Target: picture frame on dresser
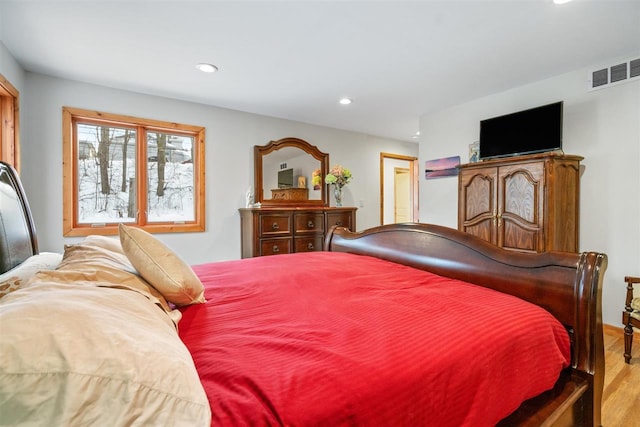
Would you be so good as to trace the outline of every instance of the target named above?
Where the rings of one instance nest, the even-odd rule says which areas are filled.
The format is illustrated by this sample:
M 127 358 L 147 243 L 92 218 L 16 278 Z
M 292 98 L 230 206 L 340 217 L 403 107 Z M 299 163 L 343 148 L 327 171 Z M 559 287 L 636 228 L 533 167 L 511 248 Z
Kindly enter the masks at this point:
M 469 144 L 469 163 L 475 163 L 479 161 L 479 141 L 474 141 L 473 143 Z

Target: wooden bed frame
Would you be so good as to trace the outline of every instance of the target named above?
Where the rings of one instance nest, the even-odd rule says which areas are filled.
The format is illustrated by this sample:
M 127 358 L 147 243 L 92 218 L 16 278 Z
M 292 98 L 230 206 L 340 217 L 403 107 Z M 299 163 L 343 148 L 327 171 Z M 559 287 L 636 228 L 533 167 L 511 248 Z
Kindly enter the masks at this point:
M 501 422 L 499 426 L 601 426 L 601 406 L 604 376 L 604 350 L 601 308 L 601 294 L 603 278 L 607 263 L 607 255 L 591 252 L 578 254 L 553 252 L 534 254 L 508 252 L 469 234 L 445 227 L 425 224 L 396 224 L 377 227 L 356 234 L 341 226 L 330 230 L 325 241 L 325 250 L 368 255 L 425 270 L 444 276 L 459 279 L 513 295 L 543 307 L 563 323 L 570 334 L 572 349 L 572 361 L 552 390 L 527 401 L 513 414 Z
M 353 233 L 344 228 L 332 228 L 327 235 L 325 245 L 326 250 L 369 255 L 470 282 L 520 297 L 545 308 L 566 325 L 571 337 L 572 363 L 562 374 L 554 389 L 526 402 L 513 414 L 498 425 L 505 426 L 599 426 L 604 374 L 604 352 L 601 311 L 601 288 L 607 261 L 606 255 L 591 252 L 579 254 L 562 253 L 522 254 L 504 251 L 468 234 L 444 227 L 424 224 L 400 224 L 377 227 L 360 233 Z M 35 230 L 27 200 L 15 170 L 5 163 L 0 162 L 0 273 L 7 271 L 38 252 Z
M 29 257 L 38 253 L 38 248 L 35 229 L 27 199 L 16 171 L 8 163 L 0 162 L 0 274 L 20 264 Z

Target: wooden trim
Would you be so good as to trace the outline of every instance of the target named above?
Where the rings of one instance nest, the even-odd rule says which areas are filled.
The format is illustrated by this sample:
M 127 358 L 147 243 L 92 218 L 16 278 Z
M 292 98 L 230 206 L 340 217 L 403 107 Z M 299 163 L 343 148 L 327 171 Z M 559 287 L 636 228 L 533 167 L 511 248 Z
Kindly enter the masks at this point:
M 76 185 L 76 180 L 72 177 L 77 176 L 76 163 L 74 160 L 75 152 L 74 148 L 77 144 L 74 137 L 71 112 L 63 109 L 62 133 L 63 151 L 62 155 L 63 161 L 63 236 L 69 236 L 74 235 L 74 212 L 77 212 L 77 204 L 74 194 L 77 194 Z
M 195 203 L 193 221 L 182 223 L 148 223 L 147 210 L 146 166 L 147 152 L 146 144 L 138 143 L 136 147 L 138 160 L 136 181 L 137 215 L 134 224 L 150 232 L 166 233 L 175 232 L 197 232 L 204 231 L 206 226 L 205 209 L 205 127 L 182 124 L 80 109 L 63 106 L 63 236 L 83 236 L 91 234 L 114 235 L 118 233 L 118 223 L 109 223 L 102 226 L 91 224 L 78 224 L 77 219 L 78 205 L 76 197 L 78 193 L 77 182 L 77 150 L 78 144 L 74 130 L 76 121 L 98 125 L 107 125 L 135 129 L 138 141 L 146 141 L 146 135 L 149 131 L 189 136 L 193 137 L 194 142 L 193 153 Z
M 410 162 L 411 190 L 413 203 L 412 210 L 412 217 L 414 218 L 414 222 L 418 222 L 419 193 L 418 188 L 418 184 L 419 180 L 418 175 L 418 158 L 416 157 L 396 154 L 384 152 L 380 152 L 380 194 L 379 198 L 380 218 L 380 224 L 384 224 L 384 161 L 387 157 L 389 159 L 402 160 Z
M 20 170 L 19 105 L 19 92 L 4 76 L 0 75 L 0 119 L 1 123 L 0 140 L 0 160 L 4 161 L 12 165 L 18 173 Z
M 624 327 L 620 327 L 608 324 L 603 324 L 603 330 L 605 334 L 615 335 L 619 335 L 622 337 L 624 333 Z M 636 337 L 640 338 L 640 331 L 634 330 L 634 337 Z
M 262 146 L 254 146 L 254 194 L 255 202 L 260 203 L 264 206 L 272 206 L 276 207 L 281 206 L 329 206 L 329 198 L 328 185 L 324 183 L 324 179 L 329 171 L 329 154 L 322 152 L 315 146 L 299 138 L 291 137 L 287 137 L 279 140 L 271 141 L 267 144 Z M 294 201 L 267 199 L 263 183 L 263 157 L 268 154 L 285 147 L 297 148 L 311 156 L 319 162 L 321 174 L 323 181 L 321 185 L 321 198 L 302 201 L 298 200 Z
M 91 110 L 87 110 L 64 106 L 62 111 L 68 111 L 74 117 L 81 117 L 84 119 L 94 119 L 91 121 L 98 123 L 105 123 L 118 124 L 124 127 L 142 126 L 156 130 L 176 132 L 183 131 L 191 133 L 197 132 L 204 128 L 200 126 L 183 124 L 172 122 L 168 122 L 151 119 L 140 118 L 131 116 L 100 112 Z

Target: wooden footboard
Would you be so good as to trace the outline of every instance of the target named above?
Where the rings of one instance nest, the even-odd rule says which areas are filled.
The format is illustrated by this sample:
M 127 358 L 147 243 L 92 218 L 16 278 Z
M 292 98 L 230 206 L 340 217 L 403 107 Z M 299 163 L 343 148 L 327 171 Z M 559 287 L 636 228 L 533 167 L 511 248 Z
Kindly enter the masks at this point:
M 548 252 L 539 254 L 517 253 L 503 250 L 469 234 L 454 229 L 428 224 L 394 224 L 373 228 L 357 234 L 340 227 L 330 229 L 325 242 L 326 250 L 352 253 L 373 256 L 490 288 L 513 295 L 543 307 L 565 325 L 571 337 L 572 353 L 572 365 L 565 371 L 554 389 L 525 403 L 501 425 L 569 425 L 600 426 L 601 406 L 604 375 L 604 350 L 601 307 L 601 294 L 603 278 L 607 263 L 607 255 L 593 252 L 575 253 Z

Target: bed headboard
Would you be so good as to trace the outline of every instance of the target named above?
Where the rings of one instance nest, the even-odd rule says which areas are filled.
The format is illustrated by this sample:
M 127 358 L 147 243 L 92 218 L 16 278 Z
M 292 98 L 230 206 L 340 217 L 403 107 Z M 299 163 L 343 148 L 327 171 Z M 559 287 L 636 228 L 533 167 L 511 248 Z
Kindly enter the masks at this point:
M 24 262 L 27 258 L 38 253 L 36 233 L 28 202 L 16 171 L 12 166 L 0 161 L 0 274 L 5 272 Z

